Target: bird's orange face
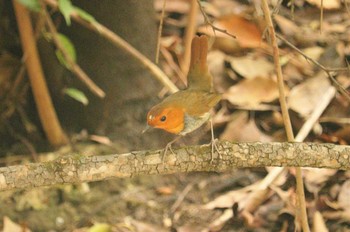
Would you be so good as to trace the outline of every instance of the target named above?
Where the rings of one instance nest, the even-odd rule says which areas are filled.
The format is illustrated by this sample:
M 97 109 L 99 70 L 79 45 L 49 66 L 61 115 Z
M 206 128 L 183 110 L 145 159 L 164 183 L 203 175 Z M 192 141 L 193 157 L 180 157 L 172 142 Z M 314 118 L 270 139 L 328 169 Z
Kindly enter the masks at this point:
M 168 132 L 175 134 L 179 134 L 184 128 L 184 113 L 183 109 L 175 107 L 169 107 L 163 108 L 158 106 L 154 106 L 149 112 L 147 116 L 147 121 L 148 125 L 153 127 L 156 128 L 162 129 Z

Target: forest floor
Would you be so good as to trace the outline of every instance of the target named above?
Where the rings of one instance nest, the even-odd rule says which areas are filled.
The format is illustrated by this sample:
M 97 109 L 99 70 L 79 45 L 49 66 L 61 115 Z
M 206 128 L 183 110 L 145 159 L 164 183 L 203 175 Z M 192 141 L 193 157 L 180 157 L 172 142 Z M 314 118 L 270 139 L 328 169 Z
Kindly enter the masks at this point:
M 239 169 L 229 173 L 195 173 L 160 176 L 144 176 L 82 184 L 3 192 L 0 193 L 0 217 L 4 232 L 15 231 L 112 231 L 174 231 L 181 232 L 214 231 L 294 231 L 299 224 L 295 224 L 296 210 L 295 169 L 287 170 L 271 183 L 266 191 L 257 191 L 257 185 L 273 168 Z M 320 19 L 321 5 L 317 0 L 296 0 L 293 11 L 289 2 L 274 2 L 273 18 L 279 38 L 280 60 L 284 76 L 293 129 L 300 141 L 341 144 L 346 145 L 350 143 L 350 108 L 349 95 L 350 77 L 347 60 L 350 54 L 350 15 L 347 4 L 338 0 L 323 0 L 323 20 Z M 215 110 L 213 118 L 216 136 L 220 139 L 240 142 L 256 141 L 269 142 L 286 140 L 278 99 L 278 91 L 271 49 L 266 41 L 265 21 L 258 0 L 248 4 L 239 1 L 221 0 L 209 0 L 203 3 L 203 9 L 216 27 L 223 29 L 236 36 L 235 40 L 226 34 L 213 31 L 211 26 L 206 26 L 201 10 L 197 11 L 195 23 L 199 25 L 197 31 L 210 36 L 209 42 L 211 47 L 208 57 L 209 69 L 213 75 L 215 90 L 223 95 L 223 99 Z M 315 232 L 332 231 L 350 231 L 350 172 L 324 169 L 303 169 L 309 223 Z M 168 0 L 165 9 L 164 27 L 161 42 L 161 68 L 179 85 L 181 55 L 184 30 L 188 22 L 189 6 L 188 1 Z M 112 154 L 126 151 L 107 145 L 99 145 L 95 143 L 109 143 L 108 134 L 91 142 L 75 144 L 74 151 L 86 154 Z M 209 129 L 205 128 L 177 144 L 182 145 L 198 140 L 203 143 L 210 140 Z M 21 156 L 1 157 L 1 166 L 15 164 L 28 158 Z M 72 152 L 70 148 L 64 147 L 52 153 L 37 154 L 37 160 Z M 163 0 L 155 0 L 155 8 L 159 16 L 163 5 Z M 307 123 L 312 123 L 312 130 L 306 132 L 300 129 Z M 8 58 L 1 57 L 0 64 L 8 64 Z M 6 69 L 0 69 L 0 73 L 5 73 Z M 315 122 L 309 120 L 316 116 Z

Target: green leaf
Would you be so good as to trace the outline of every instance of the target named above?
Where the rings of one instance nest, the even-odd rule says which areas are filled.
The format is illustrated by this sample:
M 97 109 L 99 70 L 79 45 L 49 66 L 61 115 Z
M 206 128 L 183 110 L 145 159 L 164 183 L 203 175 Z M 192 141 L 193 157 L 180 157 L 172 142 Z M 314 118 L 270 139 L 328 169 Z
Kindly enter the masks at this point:
M 63 15 L 68 26 L 70 26 L 71 22 L 70 14 L 74 11 L 74 7 L 71 2 L 70 0 L 59 0 L 58 3 L 59 9 Z
M 76 51 L 74 46 L 70 39 L 66 36 L 62 34 L 58 33 L 58 38 L 60 41 L 60 43 L 67 52 L 71 59 L 75 62 L 76 62 Z M 66 60 L 63 55 L 61 51 L 57 49 L 56 51 L 56 55 L 61 64 L 70 69 L 68 62 Z
M 74 7 L 75 12 L 83 19 L 90 23 L 95 23 L 97 22 L 93 16 L 85 11 L 78 7 Z
M 85 94 L 81 91 L 77 89 L 73 88 L 66 88 L 65 90 L 64 88 L 64 93 L 70 97 L 81 103 L 86 106 L 89 102 L 88 99 Z
M 19 3 L 23 5 L 30 10 L 37 12 L 39 12 L 41 8 L 41 7 L 38 0 L 17 0 Z

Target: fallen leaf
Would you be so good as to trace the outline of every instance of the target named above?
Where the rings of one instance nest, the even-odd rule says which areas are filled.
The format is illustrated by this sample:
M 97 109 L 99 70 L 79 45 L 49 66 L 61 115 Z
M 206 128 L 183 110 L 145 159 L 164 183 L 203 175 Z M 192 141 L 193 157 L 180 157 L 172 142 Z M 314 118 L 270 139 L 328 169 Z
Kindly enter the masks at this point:
M 218 48 L 223 47 L 225 51 L 235 50 L 237 46 L 244 48 L 256 48 L 260 47 L 264 44 L 262 41 L 262 35 L 260 30 L 256 24 L 244 18 L 243 16 L 235 14 L 230 14 L 218 19 L 219 20 L 214 21 L 213 25 L 218 28 L 226 31 L 230 34 L 236 36 L 236 39 L 235 39 L 224 33 L 216 30 L 215 33 L 211 26 L 203 26 L 198 29 L 199 32 L 215 37 L 216 39 L 214 46 Z M 231 45 L 234 48 L 230 48 Z M 218 41 L 219 45 L 217 43 Z
M 208 64 L 208 68 L 213 77 L 213 87 L 214 85 L 216 91 L 220 93 L 225 92 L 232 84 L 232 80 L 229 78 L 225 77 L 226 73 L 225 62 L 226 55 L 222 52 L 218 50 L 214 50 L 209 53 L 208 56 L 207 60 Z
M 241 141 L 248 142 L 255 141 L 268 142 L 272 141 L 272 138 L 262 133 L 257 127 L 254 121 L 255 120 L 249 120 L 248 112 L 238 112 L 231 118 L 233 118 L 231 122 L 227 125 L 224 131 L 220 136 L 220 140 L 237 141 Z
M 323 0 L 323 8 L 326 9 L 339 9 L 340 7 L 340 0 Z M 307 2 L 313 5 L 315 5 L 319 8 L 321 8 L 321 0 L 307 0 Z
M 305 185 L 309 192 L 317 193 L 320 189 L 322 186 L 326 184 L 327 180 L 336 174 L 337 170 L 331 169 L 323 169 L 313 168 L 309 168 L 304 170 L 305 181 Z
M 32 231 L 28 228 L 23 226 L 21 226 L 12 221 L 9 217 L 5 216 L 4 215 L 3 222 L 3 228 L 2 232 L 30 232 Z
M 106 145 L 110 145 L 108 146 L 112 145 L 112 144 L 111 140 L 107 137 L 105 136 L 95 135 L 91 135 L 89 136 L 90 140 L 91 140 L 98 143 Z
M 227 59 L 230 63 L 232 67 L 238 74 L 247 79 L 253 79 L 257 77 L 265 77 L 270 76 L 274 69 L 274 67 L 273 63 L 269 62 L 266 58 L 262 57 L 245 56 L 243 57 L 231 57 Z
M 312 59 L 317 61 L 324 52 L 324 48 L 317 46 L 313 46 L 315 47 L 309 47 L 302 50 L 304 54 L 311 58 Z M 306 60 L 303 56 L 299 54 L 300 59 L 305 60 L 306 62 Z M 307 62 L 309 63 L 308 60 Z
M 350 194 L 350 180 L 346 180 L 341 187 L 338 197 L 338 202 L 339 206 L 345 210 L 348 209 L 349 211 L 350 207 L 350 202 L 349 198 Z
M 273 79 L 267 78 L 258 77 L 253 79 L 246 79 L 231 87 L 229 89 L 222 97 L 227 100 L 231 103 L 235 105 L 247 107 L 251 106 L 252 107 L 256 106 L 262 102 L 270 102 L 274 100 L 278 97 L 279 93 L 278 91 L 277 84 Z
M 298 113 L 303 117 L 307 117 L 318 105 L 320 97 L 331 85 L 327 77 L 322 73 L 317 76 L 307 80 L 300 84 L 294 87 L 290 92 L 288 98 L 288 104 L 290 108 Z
M 174 193 L 174 188 L 176 187 L 172 186 L 161 186 L 156 188 L 156 192 L 161 195 L 170 195 Z
M 280 15 L 276 14 L 275 13 L 274 18 L 275 20 L 280 29 L 283 33 L 284 35 L 289 36 L 293 36 L 298 33 L 299 33 L 300 29 L 294 22 Z

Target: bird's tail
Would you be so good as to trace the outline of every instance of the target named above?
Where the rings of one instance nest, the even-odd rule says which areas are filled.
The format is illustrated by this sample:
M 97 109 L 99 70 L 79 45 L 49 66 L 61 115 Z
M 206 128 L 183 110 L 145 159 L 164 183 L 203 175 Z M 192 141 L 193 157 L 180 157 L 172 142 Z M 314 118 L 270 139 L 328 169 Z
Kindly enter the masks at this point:
M 208 40 L 206 36 L 202 35 L 203 36 L 195 36 L 192 41 L 191 52 L 191 59 L 190 66 L 188 74 L 188 89 L 201 90 L 211 92 L 212 90 L 212 77 L 208 71 L 207 61 L 208 45 Z

